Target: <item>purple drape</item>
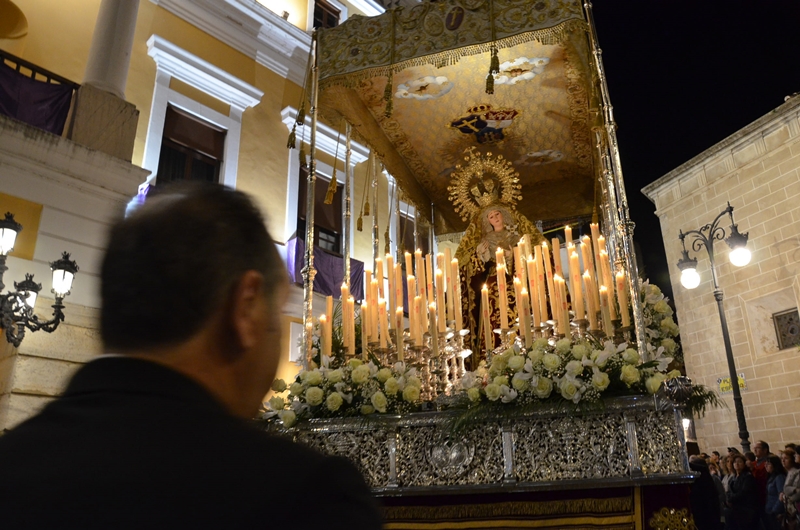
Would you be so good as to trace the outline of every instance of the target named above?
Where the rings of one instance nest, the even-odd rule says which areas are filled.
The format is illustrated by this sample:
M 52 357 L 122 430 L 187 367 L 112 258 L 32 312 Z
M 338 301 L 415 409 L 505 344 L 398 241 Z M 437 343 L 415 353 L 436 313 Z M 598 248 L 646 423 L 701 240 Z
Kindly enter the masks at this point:
M 35 80 L 18 72 L 0 61 L 0 113 L 24 122 L 57 135 L 62 134 L 70 106 L 73 88 L 69 85 L 53 84 Z
M 314 257 L 314 264 L 317 271 L 314 282 L 313 290 L 324 295 L 330 295 L 336 298 L 340 298 L 344 274 L 344 259 L 330 254 L 315 246 Z M 287 256 L 290 279 L 296 283 L 303 283 L 303 278 L 301 273 L 304 263 L 305 245 L 304 241 L 298 238 L 293 238 L 287 242 Z M 350 291 L 355 300 L 360 300 L 364 298 L 363 276 L 364 272 L 364 263 L 351 258 L 350 264 L 351 274 L 351 282 Z

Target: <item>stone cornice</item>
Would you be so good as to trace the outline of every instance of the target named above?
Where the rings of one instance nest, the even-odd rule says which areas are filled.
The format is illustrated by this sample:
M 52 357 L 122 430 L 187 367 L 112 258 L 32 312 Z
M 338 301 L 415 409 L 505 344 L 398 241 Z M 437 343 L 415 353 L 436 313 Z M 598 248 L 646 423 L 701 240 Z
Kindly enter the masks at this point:
M 800 95 L 790 99 L 783 104 L 716 144 L 692 158 L 658 179 L 641 189 L 642 194 L 655 203 L 658 192 L 682 177 L 691 173 L 694 169 L 702 166 L 721 153 L 734 150 L 739 146 L 750 143 L 760 138 L 765 131 L 772 130 L 775 125 L 800 117 Z M 795 131 L 796 135 L 800 131 Z
M 155 61 L 159 69 L 176 78 L 224 102 L 241 110 L 257 105 L 263 96 L 263 92 L 208 62 L 188 52 L 157 35 L 153 35 L 147 41 L 148 53 Z
M 338 150 L 337 155 L 337 143 L 339 140 L 339 133 L 334 129 L 318 121 L 316 141 L 317 148 L 326 154 L 344 160 L 345 153 L 344 144 L 344 138 L 341 138 L 341 145 Z M 351 141 L 351 161 L 354 166 L 368 159 L 369 154 L 369 149 L 357 142 Z M 286 125 L 287 130 L 291 130 L 295 122 L 295 118 L 297 114 L 297 109 L 289 106 L 281 111 L 282 122 Z M 305 118 L 305 125 L 310 132 L 311 118 L 307 115 Z M 298 135 L 298 141 L 300 141 L 300 135 Z

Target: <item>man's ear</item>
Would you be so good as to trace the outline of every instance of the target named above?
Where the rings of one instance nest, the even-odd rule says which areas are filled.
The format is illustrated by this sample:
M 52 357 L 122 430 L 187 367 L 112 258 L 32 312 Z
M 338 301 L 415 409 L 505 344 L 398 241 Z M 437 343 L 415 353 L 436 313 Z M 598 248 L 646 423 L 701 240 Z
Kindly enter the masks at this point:
M 242 275 L 236 284 L 232 297 L 230 306 L 231 310 L 229 320 L 234 335 L 235 343 L 239 350 L 246 350 L 255 346 L 264 324 L 265 304 L 265 296 L 263 291 L 264 283 L 264 278 L 262 274 L 253 270 L 249 270 Z

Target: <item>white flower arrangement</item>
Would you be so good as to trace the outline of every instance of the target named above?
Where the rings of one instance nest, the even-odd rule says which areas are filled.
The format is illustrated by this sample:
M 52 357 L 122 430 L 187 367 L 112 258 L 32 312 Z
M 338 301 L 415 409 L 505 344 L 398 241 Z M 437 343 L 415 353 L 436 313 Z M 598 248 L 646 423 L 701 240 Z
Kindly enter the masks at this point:
M 277 394 L 264 404 L 262 415 L 263 419 L 278 418 L 286 428 L 292 427 L 298 419 L 313 417 L 342 417 L 386 413 L 403 414 L 414 410 L 419 406 L 421 382 L 415 368 L 406 366 L 402 361 L 390 367 L 381 367 L 370 361 L 365 363 L 358 359 L 352 359 L 338 368 L 331 367 L 331 358 L 323 356 L 322 366 L 301 371 L 291 385 L 280 379 L 276 380 L 271 387 Z M 286 397 L 279 395 L 289 391 Z
M 640 281 L 640 295 L 643 305 L 643 312 L 646 333 L 648 338 L 648 351 L 651 356 L 665 355 L 670 356 L 682 363 L 683 357 L 679 339 L 679 328 L 673 318 L 673 311 L 669 304 L 669 300 L 662 292 L 659 287 L 646 281 Z

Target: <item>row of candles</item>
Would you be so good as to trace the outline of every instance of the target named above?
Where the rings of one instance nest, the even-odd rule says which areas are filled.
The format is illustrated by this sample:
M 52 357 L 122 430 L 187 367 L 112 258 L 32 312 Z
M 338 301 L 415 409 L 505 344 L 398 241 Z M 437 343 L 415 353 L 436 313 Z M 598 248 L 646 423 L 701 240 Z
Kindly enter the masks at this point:
M 571 226 L 564 227 L 567 261 L 566 271 L 562 265 L 561 245 L 558 237 L 551 240 L 554 251 L 551 256 L 550 247 L 546 241 L 532 248 L 526 235 L 513 250 L 515 269 L 513 281 L 519 319 L 519 329 L 527 347 L 532 343 L 532 322 L 538 327 L 547 320 L 548 308 L 554 322 L 554 333 L 561 335 L 570 335 L 570 321 L 567 297 L 567 282 L 572 299 L 572 309 L 576 320 L 586 322 L 590 330 L 597 331 L 601 329 L 608 334 L 614 333 L 612 322 L 620 318 L 622 328 L 630 326 L 630 310 L 626 274 L 623 270 L 613 274 L 604 236 L 600 234 L 598 223 L 590 223 L 591 237 L 586 235 L 577 240 L 573 239 Z M 507 293 L 507 269 L 504 250 L 498 248 L 496 252 L 496 266 L 501 330 L 509 330 L 509 315 Z M 488 286 L 484 285 L 481 295 L 483 338 L 487 351 L 492 349 L 493 345 Z M 619 309 L 618 314 L 614 297 L 615 291 Z M 602 319 L 602 328 L 597 315 Z
M 590 330 L 603 330 L 608 334 L 613 333 L 612 321 L 620 319 L 623 327 L 631 326 L 626 274 L 623 270 L 613 275 L 605 240 L 596 223 L 591 223 L 591 235 L 573 241 L 571 227 L 565 227 L 567 270 L 562 267 L 561 245 L 558 237 L 551 240 L 553 251 L 546 241 L 532 248 L 526 235 L 513 250 L 515 273 L 513 279 L 520 333 L 527 347 L 531 345 L 533 324 L 540 328 L 548 318 L 548 309 L 554 323 L 554 333 L 565 336 L 571 332 L 567 296 L 567 282 L 572 299 L 572 309 L 577 321 L 586 321 Z M 413 255 L 405 252 L 406 284 L 409 308 L 404 307 L 403 268 L 389 254 L 375 261 L 375 272 L 365 269 L 365 298 L 361 304 L 362 326 L 362 352 L 366 352 L 371 343 L 385 349 L 392 343 L 391 330 L 397 330 L 395 337 L 402 337 L 404 326 L 404 312 L 408 311 L 411 346 L 422 346 L 425 332 L 430 333 L 432 356 L 438 356 L 439 335 L 447 332 L 447 321 L 454 322 L 456 331 L 463 329 L 459 264 L 457 259 L 451 259 L 450 249 L 446 248 L 444 253 L 437 253 L 435 265 L 431 254 L 425 255 L 418 249 Z M 341 288 L 342 312 L 342 338 L 349 355 L 355 355 L 355 300 L 344 283 Z M 508 270 L 503 249 L 498 248 L 495 253 L 501 330 L 509 330 L 509 306 L 507 294 Z M 332 341 L 333 302 L 330 296 L 326 299 L 326 313 L 320 317 L 322 350 L 325 355 L 330 356 Z M 488 286 L 484 285 L 481 294 L 481 315 L 486 351 L 493 349 Z M 398 360 L 403 360 L 403 347 L 397 347 Z M 618 315 L 614 297 L 615 291 L 620 310 Z

